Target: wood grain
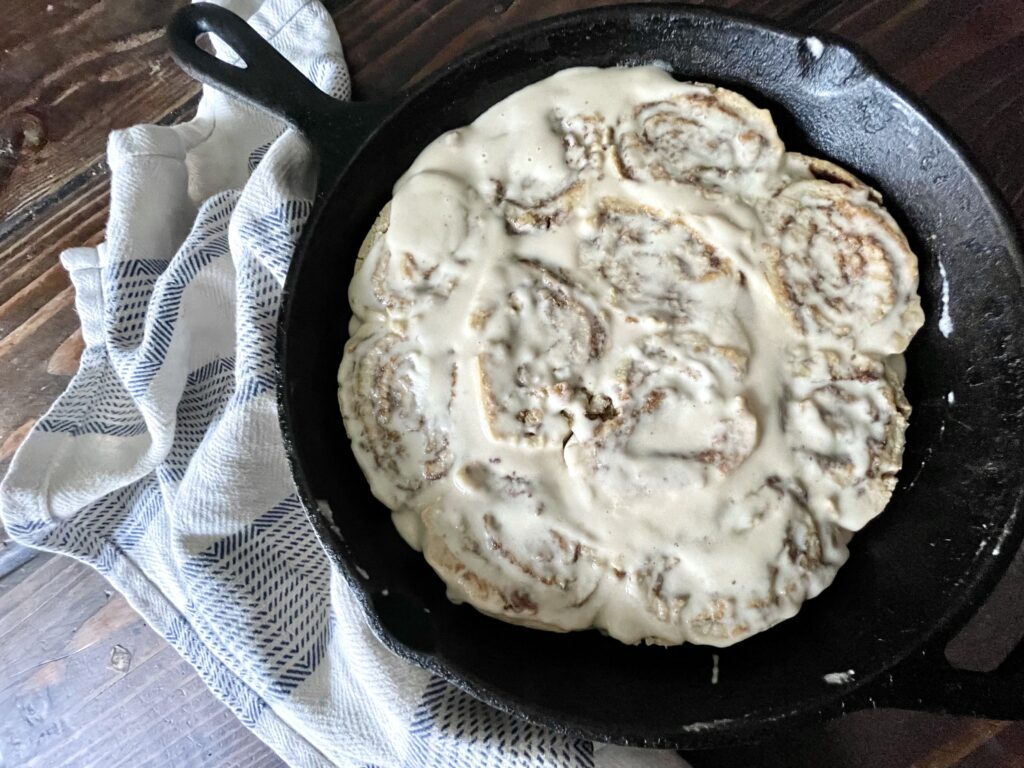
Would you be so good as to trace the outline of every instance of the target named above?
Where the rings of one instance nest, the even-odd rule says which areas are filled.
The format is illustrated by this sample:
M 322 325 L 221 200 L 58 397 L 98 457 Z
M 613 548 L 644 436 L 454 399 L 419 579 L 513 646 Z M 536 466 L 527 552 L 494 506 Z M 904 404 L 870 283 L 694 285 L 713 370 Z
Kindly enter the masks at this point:
M 41 212 L 55 193 L 73 183 L 85 167 L 94 166 L 103 156 L 107 134 L 111 129 L 153 119 L 154 112 L 166 113 L 197 93 L 196 85 L 183 78 L 166 53 L 162 38 L 164 25 L 183 0 L 70 0 L 58 3 L 14 2 L 5 3 L 5 26 L 0 38 L 4 59 L 3 88 L 4 99 L 0 114 L 0 209 L 8 217 L 0 232 L 12 229 L 29 214 Z
M 31 426 L 66 385 L 83 348 L 69 281 L 58 259 L 64 248 L 99 243 L 109 208 L 109 172 L 103 159 L 108 131 L 141 122 L 173 123 L 189 118 L 199 89 L 172 64 L 160 39 L 162 26 L 182 0 L 76 0 L 39 4 L 7 0 L 0 40 L 0 358 L 0 472 Z M 44 555 L 32 561 L 0 531 L 0 657 L 5 674 L 0 693 L 0 764 L 273 765 L 278 763 L 207 694 L 191 670 L 83 566 Z M 992 177 L 1020 220 L 1024 220 L 1024 8 L 1021 0 L 717 0 L 703 4 L 738 9 L 811 30 L 836 32 L 859 44 L 887 71 L 951 125 Z M 350 63 L 357 98 L 374 99 L 394 94 L 479 43 L 521 23 L 605 2 L 600 0 L 328 0 Z M 881 711 L 860 713 L 786 738 L 759 752 L 694 756 L 694 765 L 763 764 L 787 765 L 982 767 L 1024 765 L 1024 725 Z M 126 672 L 110 666 L 110 653 L 118 645 L 131 655 Z M 997 628 L 1022 602 L 1007 601 L 990 626 Z
M 278 766 L 283 763 L 239 722 L 203 685 L 189 665 L 176 654 L 101 577 L 85 565 L 60 557 L 48 556 L 34 560 L 0 582 L 0 646 L 3 650 L 4 673 L 0 688 L 0 751 L 3 766 L 139 766 L 144 765 L 195 766 L 199 765 Z

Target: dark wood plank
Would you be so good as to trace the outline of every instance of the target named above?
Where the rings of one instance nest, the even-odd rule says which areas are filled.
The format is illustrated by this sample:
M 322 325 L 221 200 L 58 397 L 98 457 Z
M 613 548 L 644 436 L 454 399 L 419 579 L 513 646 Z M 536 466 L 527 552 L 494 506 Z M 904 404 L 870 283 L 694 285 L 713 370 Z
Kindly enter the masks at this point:
M 5 765 L 44 766 L 71 765 L 102 765 L 277 766 L 284 764 L 239 722 L 203 685 L 191 667 L 157 636 L 103 578 L 84 565 L 62 557 L 44 555 L 0 581 L 0 638 L 4 673 L 0 691 L 0 749 Z
M 198 89 L 173 66 L 162 39 L 163 29 L 172 12 L 185 0 L 68 0 L 52 3 L 7 3 L 0 38 L 3 60 L 2 90 L 4 98 L 0 108 L 0 209 L 9 218 L 0 231 L 8 229 L 57 191 L 71 185 L 84 168 L 95 165 L 103 156 L 106 136 L 111 129 L 146 121 L 187 101 Z
M 109 207 L 108 172 L 102 157 L 108 130 L 140 122 L 174 122 L 188 118 L 198 89 L 169 62 L 158 33 L 179 0 L 70 0 L 50 5 L 10 4 L 0 39 L 0 213 L 0 392 L 0 472 L 29 428 L 66 384 L 81 350 L 69 284 L 56 259 L 65 247 L 99 242 Z M 225 710 L 194 698 L 203 690 L 191 670 L 123 607 L 106 608 L 75 588 L 57 560 L 46 556 L 25 564 L 26 552 L 8 543 L 0 529 L 0 562 L 14 571 L 0 581 L 0 658 L 27 658 L 12 644 L 26 643 L 28 635 L 4 631 L 5 623 L 37 606 L 19 625 L 33 628 L 32 641 L 52 652 L 21 682 L 62 671 L 58 684 L 84 702 L 75 712 L 84 725 L 39 738 L 38 765 L 132 760 L 132 764 L 264 764 L 240 730 L 235 753 L 224 747 L 233 721 Z M 714 0 L 706 5 L 732 7 L 810 29 L 835 31 L 859 43 L 886 69 L 946 120 L 971 148 L 1020 216 L 1024 219 L 1024 85 L 1024 5 L 1018 0 L 907 0 Z M 515 25 L 606 0 L 329 0 L 352 70 L 357 98 L 390 96 L 473 46 Z M 780 743 L 775 764 L 875 766 L 1003 766 L 1024 764 L 1024 725 L 881 711 L 859 713 Z M 141 693 L 158 702 L 175 685 L 184 691 L 187 713 L 168 730 L 158 724 L 165 715 Z M 21 709 L 0 691 L 0 751 L 8 761 L 13 753 L 2 728 L 18 726 Z M 68 614 L 92 622 L 94 643 L 57 661 L 74 637 Z M 118 678 L 100 662 L 116 643 L 133 652 L 129 671 Z M 34 591 L 46 592 L 39 573 L 66 589 L 38 606 Z M 114 711 L 136 723 L 124 738 L 115 738 Z M 1020 602 L 1008 601 L 986 620 L 990 627 Z M 142 634 L 138 647 L 112 640 L 132 634 L 132 626 Z M 203 762 L 203 749 L 212 749 L 220 762 Z M 77 661 L 89 652 L 100 654 L 84 667 Z M 83 601 L 95 613 L 77 614 L 77 601 Z M 75 578 L 103 581 L 79 569 Z

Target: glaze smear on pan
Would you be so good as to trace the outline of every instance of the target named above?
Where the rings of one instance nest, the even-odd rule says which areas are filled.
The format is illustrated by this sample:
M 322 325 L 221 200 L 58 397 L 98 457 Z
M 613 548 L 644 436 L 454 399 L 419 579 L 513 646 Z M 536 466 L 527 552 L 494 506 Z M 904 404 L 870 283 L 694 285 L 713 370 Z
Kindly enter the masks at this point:
M 354 452 L 376 496 L 392 510 L 396 527 L 447 583 L 449 596 L 503 620 L 560 632 L 595 627 L 624 642 L 731 644 L 795 614 L 803 602 L 826 588 L 846 558 L 849 537 L 885 508 L 900 467 L 909 408 L 902 391 L 899 357 L 922 322 L 916 258 L 876 192 L 829 162 L 785 151 L 768 113 L 725 88 L 676 81 L 661 69 L 566 70 L 509 96 L 466 127 L 446 134 L 428 146 L 396 185 L 393 199 L 367 239 L 349 293 L 354 315 L 339 375 L 339 400 Z

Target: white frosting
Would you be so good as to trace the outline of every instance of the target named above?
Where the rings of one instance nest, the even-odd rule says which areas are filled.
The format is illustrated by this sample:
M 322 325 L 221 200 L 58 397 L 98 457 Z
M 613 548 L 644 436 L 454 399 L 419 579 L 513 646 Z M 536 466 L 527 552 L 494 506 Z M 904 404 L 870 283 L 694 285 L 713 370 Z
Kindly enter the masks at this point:
M 901 393 L 900 354 L 921 323 L 915 258 L 874 192 L 832 164 L 785 152 L 767 113 L 725 89 L 678 82 L 660 68 L 571 69 L 519 91 L 466 126 L 430 143 L 402 178 L 351 284 L 352 330 L 339 375 L 341 408 L 356 456 L 378 498 L 393 510 L 396 527 L 448 583 L 450 597 L 506 620 L 560 631 L 596 627 L 625 642 L 730 644 L 786 618 L 828 585 L 845 559 L 848 537 L 884 508 L 900 463 L 908 407 Z
M 855 677 L 855 671 L 851 669 L 846 671 L 830 673 L 823 676 L 824 681 L 830 685 L 846 685 L 854 681 Z
M 948 276 L 943 262 L 940 258 L 938 261 L 940 271 L 942 308 L 938 326 L 940 331 L 946 339 L 953 333 L 954 327 L 950 311 L 950 294 Z

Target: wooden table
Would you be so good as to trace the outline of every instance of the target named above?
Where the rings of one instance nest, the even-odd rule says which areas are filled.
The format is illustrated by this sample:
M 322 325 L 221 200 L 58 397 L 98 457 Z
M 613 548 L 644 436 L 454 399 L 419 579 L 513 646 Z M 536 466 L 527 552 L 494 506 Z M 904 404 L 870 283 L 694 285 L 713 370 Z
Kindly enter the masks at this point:
M 191 117 L 199 89 L 168 59 L 161 33 L 178 0 L 0 0 L 5 23 L 0 29 L 0 369 L 0 470 L 4 470 L 21 440 L 75 372 L 83 344 L 73 306 L 74 292 L 57 256 L 66 247 L 100 242 L 109 204 L 109 172 L 103 154 L 108 131 L 141 122 L 174 123 Z M 194 673 L 93 571 L 66 558 L 35 554 L 9 542 L 0 529 L 0 766 L 279 765 L 281 761 L 236 722 L 203 686 Z M 1021 220 L 1024 215 L 1024 0 L 715 0 L 706 4 L 740 9 L 811 30 L 833 31 L 859 43 L 890 73 L 943 117 L 972 149 Z M 584 0 L 332 0 L 327 3 L 340 31 L 359 99 L 387 96 L 496 33 L 530 20 L 597 3 Z M 783 738 L 766 748 L 761 761 L 777 765 L 835 766 L 1024 766 L 1024 724 L 873 710 Z M 1021 634 L 1023 569 L 1019 563 L 984 619 L 957 643 L 965 657 L 1010 644 Z M 694 756 L 694 765 L 754 765 L 751 754 L 741 750 L 713 758 Z

